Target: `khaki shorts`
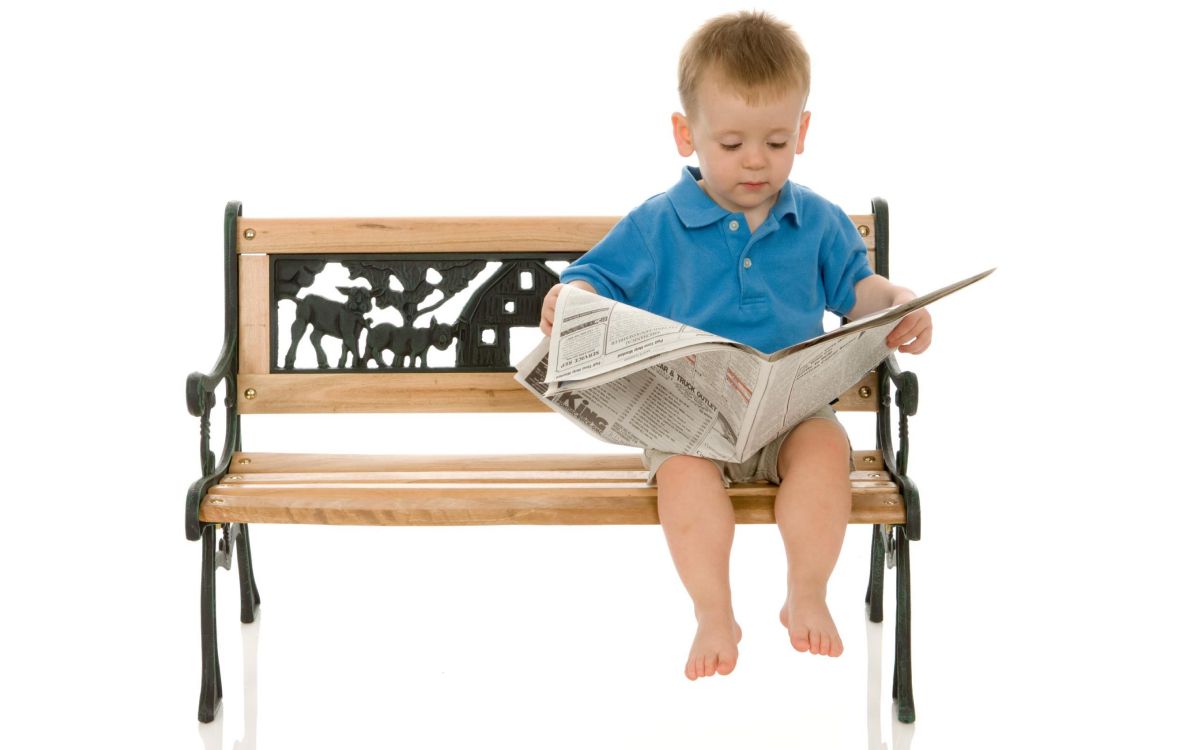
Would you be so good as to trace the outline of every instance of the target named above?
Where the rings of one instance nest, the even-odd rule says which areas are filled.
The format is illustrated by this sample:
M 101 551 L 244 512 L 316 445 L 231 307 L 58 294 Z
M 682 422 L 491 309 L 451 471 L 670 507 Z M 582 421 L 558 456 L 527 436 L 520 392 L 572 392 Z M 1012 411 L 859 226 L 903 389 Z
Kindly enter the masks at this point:
M 777 437 L 745 461 L 740 463 L 729 462 L 709 458 L 718 468 L 725 488 L 733 483 L 743 483 L 765 481 L 779 485 L 777 466 L 780 448 L 792 430 Z M 643 454 L 643 462 L 648 471 L 647 484 L 653 487 L 656 483 L 655 476 L 662 463 L 676 454 L 667 453 L 652 449 L 646 449 Z M 833 422 L 845 431 L 831 406 L 825 405 L 801 422 L 813 419 L 824 419 Z M 851 458 L 850 469 L 854 470 L 853 458 Z

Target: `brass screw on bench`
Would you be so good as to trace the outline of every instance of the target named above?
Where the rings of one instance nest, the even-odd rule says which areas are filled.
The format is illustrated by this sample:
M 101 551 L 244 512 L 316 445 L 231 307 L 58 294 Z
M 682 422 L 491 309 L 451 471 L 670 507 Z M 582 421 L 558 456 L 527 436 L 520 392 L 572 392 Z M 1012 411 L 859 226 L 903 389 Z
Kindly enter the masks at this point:
M 869 464 L 873 464 L 875 461 L 874 457 L 870 456 L 865 456 L 863 460 L 865 464 L 866 463 Z
M 257 394 L 256 390 L 253 388 L 248 388 L 245 392 L 245 398 L 249 400 L 253 400 Z
M 865 398 L 869 398 L 871 395 L 871 390 L 869 386 L 862 386 L 859 390 L 860 397 Z
M 866 237 L 870 235 L 870 228 L 866 225 L 858 225 L 858 231 L 861 236 Z
M 252 228 L 247 228 L 244 232 L 244 237 L 248 240 L 252 240 L 255 236 L 255 230 Z

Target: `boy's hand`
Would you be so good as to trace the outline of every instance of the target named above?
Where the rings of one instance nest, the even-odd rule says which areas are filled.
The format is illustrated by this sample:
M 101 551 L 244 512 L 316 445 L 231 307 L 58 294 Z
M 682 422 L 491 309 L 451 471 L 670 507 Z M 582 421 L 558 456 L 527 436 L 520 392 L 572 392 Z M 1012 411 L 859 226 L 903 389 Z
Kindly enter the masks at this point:
M 926 308 L 922 308 L 913 312 L 902 318 L 886 339 L 886 344 L 890 347 L 906 353 L 919 354 L 925 351 L 930 345 L 932 336 L 932 323 L 931 316 Z M 915 297 L 910 291 L 898 296 L 892 303 L 893 305 L 902 304 L 909 301 Z
M 544 301 L 539 327 L 544 336 L 549 336 L 552 331 L 556 305 L 562 283 L 553 285 L 549 291 Z
M 555 310 L 560 290 L 563 285 L 561 283 L 552 286 L 545 298 L 539 326 L 542 333 L 547 336 L 551 335 L 555 314 Z M 581 280 L 573 280 L 570 285 L 596 294 L 596 289 L 590 284 Z

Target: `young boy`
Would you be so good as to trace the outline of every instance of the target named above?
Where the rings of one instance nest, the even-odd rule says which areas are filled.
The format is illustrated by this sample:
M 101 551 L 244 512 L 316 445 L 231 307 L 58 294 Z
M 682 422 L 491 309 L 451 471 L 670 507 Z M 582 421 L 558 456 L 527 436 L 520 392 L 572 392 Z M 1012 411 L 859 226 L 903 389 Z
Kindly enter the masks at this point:
M 678 184 L 632 211 L 596 246 L 562 273 L 562 281 L 771 352 L 821 333 L 823 308 L 852 319 L 911 299 L 916 295 L 871 272 L 863 241 L 843 211 L 806 188 L 787 181 L 796 154 L 802 154 L 811 114 L 804 109 L 810 83 L 810 61 L 795 31 L 765 14 L 745 12 L 709 20 L 686 44 L 679 63 L 679 91 L 685 112 L 672 115 L 673 134 L 680 156 L 698 154 L 699 168 L 686 167 Z M 684 673 L 690 679 L 733 671 L 742 632 L 732 610 L 728 565 L 736 517 L 725 487 L 731 483 L 764 479 L 779 484 L 774 509 L 788 558 L 787 597 L 779 615 L 796 650 L 838 657 L 844 648 L 826 603 L 826 587 L 842 545 L 851 510 L 850 447 L 845 432 L 828 405 L 741 465 L 645 450 L 645 463 L 658 489 L 658 512 L 677 571 L 693 602 L 698 625 Z M 931 318 L 923 309 L 904 317 L 888 338 L 888 345 L 910 353 L 922 353 L 931 341 Z M 546 297 L 540 327 L 549 336 L 559 284 Z

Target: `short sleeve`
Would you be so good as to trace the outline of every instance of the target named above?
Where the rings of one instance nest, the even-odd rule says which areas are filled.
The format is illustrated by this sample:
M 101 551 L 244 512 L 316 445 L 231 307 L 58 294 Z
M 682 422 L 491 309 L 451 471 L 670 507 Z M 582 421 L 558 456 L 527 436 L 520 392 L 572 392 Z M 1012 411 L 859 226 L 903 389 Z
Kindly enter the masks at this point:
M 654 263 L 648 246 L 631 217 L 626 216 L 598 243 L 561 273 L 560 278 L 563 283 L 580 280 L 590 283 L 601 295 L 636 306 L 642 305 L 651 296 L 654 276 Z
M 866 244 L 849 218 L 840 208 L 834 206 L 832 219 L 833 227 L 827 237 L 828 241 L 823 248 L 820 266 L 822 282 L 826 298 L 826 310 L 844 316 L 853 308 L 856 300 L 855 285 L 863 279 L 873 274 L 867 259 Z

